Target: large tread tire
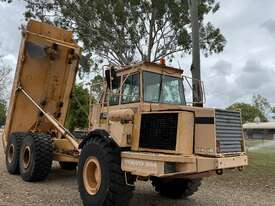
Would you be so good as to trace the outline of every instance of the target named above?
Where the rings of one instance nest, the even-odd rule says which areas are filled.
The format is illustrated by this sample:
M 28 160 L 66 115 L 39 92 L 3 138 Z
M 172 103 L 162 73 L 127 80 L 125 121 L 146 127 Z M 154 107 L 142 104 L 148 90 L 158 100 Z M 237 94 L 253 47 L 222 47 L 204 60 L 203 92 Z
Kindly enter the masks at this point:
M 23 138 L 29 134 L 25 132 L 16 132 L 9 135 L 8 143 L 6 149 L 6 165 L 7 171 L 11 174 L 20 174 L 19 163 L 20 155 L 20 151 L 22 140 L 25 139 Z
M 155 188 L 156 192 L 158 192 L 161 196 L 166 197 L 172 199 L 176 199 L 187 198 L 191 196 L 197 191 L 201 184 L 201 179 L 178 179 L 152 178 L 152 184 Z
M 50 135 L 42 133 L 30 133 L 29 135 L 25 137 L 22 143 L 20 151 L 20 170 L 21 176 L 23 180 L 29 182 L 33 182 L 45 180 L 48 176 L 51 170 L 51 168 L 53 157 L 53 150 L 52 139 Z M 29 155 L 29 160 L 30 160 L 26 166 L 26 163 L 27 155 Z M 28 148 L 29 152 L 26 152 L 26 148 Z
M 74 162 L 64 162 L 60 161 L 59 164 L 61 168 L 61 169 L 65 170 L 72 171 L 76 170 L 78 163 Z
M 89 206 L 127 206 L 132 196 L 133 191 L 134 187 L 126 184 L 124 172 L 121 169 L 121 165 L 120 150 L 110 138 L 94 137 L 84 145 L 80 156 L 80 160 L 78 166 L 78 183 L 80 195 L 82 199 L 84 205 Z M 87 159 L 91 158 L 92 157 L 97 159 L 99 163 L 101 170 L 101 182 L 100 187 L 97 193 L 93 195 L 89 194 L 85 187 L 83 173 L 85 163 Z

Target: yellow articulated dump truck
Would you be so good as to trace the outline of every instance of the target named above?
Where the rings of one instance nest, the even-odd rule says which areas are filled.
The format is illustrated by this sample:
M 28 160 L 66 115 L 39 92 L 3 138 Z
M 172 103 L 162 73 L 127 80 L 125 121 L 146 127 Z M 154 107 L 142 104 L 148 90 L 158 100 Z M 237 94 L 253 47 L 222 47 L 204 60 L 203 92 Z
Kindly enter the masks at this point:
M 100 101 L 96 104 L 92 105 L 89 120 L 89 133 L 82 139 L 78 139 L 63 126 L 65 121 L 81 53 L 80 48 L 72 39 L 72 33 L 49 25 L 34 21 L 30 21 L 24 31 L 12 93 L 5 127 L 3 135 L 3 143 L 6 155 L 6 164 L 8 172 L 12 174 L 20 174 L 23 180 L 29 182 L 42 181 L 49 175 L 53 161 L 58 161 L 63 169 L 77 169 L 79 191 L 84 205 L 97 206 L 128 205 L 133 193 L 135 182 L 139 180 L 150 181 L 160 195 L 170 198 L 179 198 L 188 197 L 198 190 L 202 178 L 216 174 L 221 175 L 227 169 L 242 169 L 247 163 L 247 159 L 242 131 L 240 112 L 187 106 L 184 94 L 182 70 L 155 63 L 142 63 L 125 67 L 110 66 L 105 69 L 105 74 Z

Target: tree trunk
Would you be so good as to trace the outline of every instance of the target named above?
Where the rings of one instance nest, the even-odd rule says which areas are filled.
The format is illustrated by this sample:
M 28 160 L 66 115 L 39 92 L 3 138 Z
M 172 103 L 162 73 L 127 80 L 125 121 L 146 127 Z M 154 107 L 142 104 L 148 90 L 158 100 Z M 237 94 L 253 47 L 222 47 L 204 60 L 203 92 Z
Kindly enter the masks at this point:
M 191 69 L 192 74 L 193 100 L 193 106 L 202 107 L 203 107 L 203 95 L 201 85 L 200 59 L 200 55 L 199 32 L 198 9 L 199 4 L 198 0 L 189 0 L 192 27 L 192 59 L 193 57 Z

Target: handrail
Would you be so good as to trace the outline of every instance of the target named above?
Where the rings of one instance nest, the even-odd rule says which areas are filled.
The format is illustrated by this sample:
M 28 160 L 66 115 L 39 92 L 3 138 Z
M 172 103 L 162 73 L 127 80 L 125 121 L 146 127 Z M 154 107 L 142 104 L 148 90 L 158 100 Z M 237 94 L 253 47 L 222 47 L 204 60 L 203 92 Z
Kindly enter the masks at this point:
M 205 90 L 204 82 L 201 80 L 200 80 L 190 77 L 184 75 L 182 76 L 183 78 L 183 82 L 184 80 L 185 79 L 187 83 L 191 90 L 193 90 L 193 87 L 189 80 L 192 79 L 190 80 L 194 80 L 200 83 L 199 85 L 200 85 L 202 93 L 203 93 L 203 101 L 197 102 L 192 102 L 194 101 L 190 102 L 185 102 L 188 103 L 192 103 L 190 104 L 199 103 L 204 103 L 202 104 L 206 103 L 206 99 Z M 195 98 L 198 99 L 198 97 Z

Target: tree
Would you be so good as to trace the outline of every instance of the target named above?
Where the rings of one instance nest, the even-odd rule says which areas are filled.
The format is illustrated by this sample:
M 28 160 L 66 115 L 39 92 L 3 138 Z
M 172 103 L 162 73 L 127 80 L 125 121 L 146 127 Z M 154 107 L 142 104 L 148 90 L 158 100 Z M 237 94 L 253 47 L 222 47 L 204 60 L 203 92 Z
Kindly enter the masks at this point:
M 263 114 L 267 115 L 267 112 L 268 114 L 271 110 L 272 109 L 270 104 L 267 99 L 267 98 L 264 97 L 258 94 L 257 95 L 253 95 L 252 99 L 253 103 L 253 105 L 255 105 Z
M 10 76 L 9 76 L 11 71 L 11 67 L 10 67 L 6 64 L 3 62 L 1 55 L 0 58 L 0 100 L 2 100 L 6 99 L 6 92 L 7 86 L 10 81 Z
M 235 103 L 225 109 L 230 110 L 235 110 L 233 111 L 240 110 L 241 110 L 242 119 L 242 123 L 253 122 L 254 122 L 255 118 L 258 117 L 259 117 L 262 122 L 266 122 L 268 121 L 264 113 L 260 110 L 254 105 L 243 103 Z
M 167 57 L 171 62 L 177 53 L 182 54 L 191 52 L 191 38 L 189 9 L 187 0 L 155 0 L 153 1 L 143 0 L 54 0 L 50 1 L 38 0 L 24 0 L 26 3 L 25 19 L 34 18 L 66 28 L 72 29 L 76 34 L 77 40 L 82 42 L 86 56 L 90 58 L 92 54 L 96 54 L 93 59 L 95 68 L 103 62 L 106 62 L 118 65 L 127 65 L 139 61 L 144 61 L 157 62 L 160 58 Z M 210 22 L 205 22 L 205 18 L 208 14 L 216 12 L 219 8 L 219 4 L 214 0 L 202 0 L 199 6 L 200 36 L 200 46 L 205 56 L 223 51 L 226 41 L 219 28 L 214 27 Z
M 78 84 L 76 85 L 75 85 L 73 90 L 69 109 L 68 114 L 65 125 L 68 129 L 72 131 L 76 128 L 82 128 L 80 129 L 88 128 L 88 121 L 90 100 L 89 99 L 90 97 L 88 89 L 84 88 L 83 84 Z
M 6 120 L 6 103 L 2 100 L 0 100 L 0 126 L 4 125 Z
M 275 107 L 272 107 L 272 111 L 271 109 L 272 115 L 272 119 L 275 119 Z
M 92 103 L 94 103 L 99 100 L 100 97 L 103 91 L 103 77 L 100 75 L 96 75 L 91 81 L 91 91 L 92 99 Z

